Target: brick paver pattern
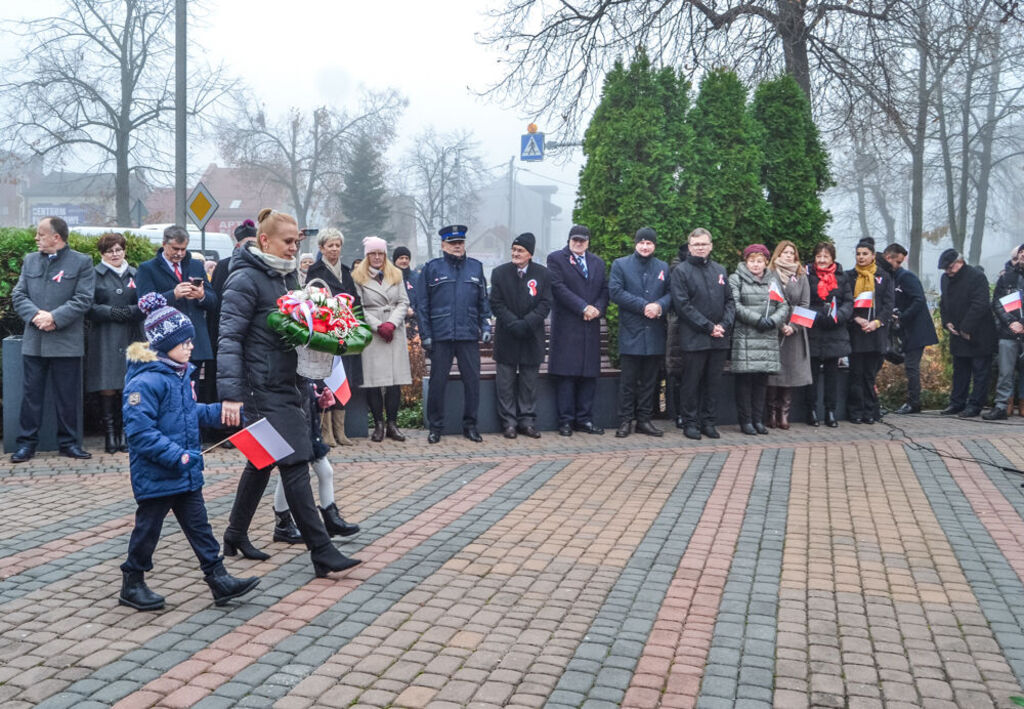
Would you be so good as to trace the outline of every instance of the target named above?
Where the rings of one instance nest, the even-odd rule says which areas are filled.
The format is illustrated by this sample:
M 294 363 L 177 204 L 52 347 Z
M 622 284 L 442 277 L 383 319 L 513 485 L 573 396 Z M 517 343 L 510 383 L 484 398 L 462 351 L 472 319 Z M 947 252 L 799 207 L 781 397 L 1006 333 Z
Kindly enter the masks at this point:
M 23 707 L 469 707 L 1005 707 L 1024 689 L 1024 476 L 1005 468 L 1024 468 L 1024 418 L 988 424 L 924 414 L 879 425 L 816 429 L 802 425 L 753 439 L 725 426 L 721 440 L 687 441 L 672 427 L 663 439 L 544 435 L 539 441 L 486 436 L 482 446 L 449 436 L 433 447 L 417 432 L 405 444 L 361 442 L 332 452 L 339 508 L 364 531 L 338 545 L 365 562 L 348 574 L 315 579 L 305 548 L 272 542 L 271 487 L 250 531 L 254 544 L 273 554 L 268 562 L 227 558 L 229 571 L 264 579 L 254 594 L 222 608 L 214 607 L 188 543 L 170 517 L 147 582 L 168 600 L 162 612 L 142 613 L 117 605 L 120 571 L 134 514 L 125 455 L 97 454 L 87 462 L 42 454 L 26 465 L 0 464 L 0 707 Z M 242 463 L 236 450 L 209 453 L 205 494 L 214 531 L 223 533 Z

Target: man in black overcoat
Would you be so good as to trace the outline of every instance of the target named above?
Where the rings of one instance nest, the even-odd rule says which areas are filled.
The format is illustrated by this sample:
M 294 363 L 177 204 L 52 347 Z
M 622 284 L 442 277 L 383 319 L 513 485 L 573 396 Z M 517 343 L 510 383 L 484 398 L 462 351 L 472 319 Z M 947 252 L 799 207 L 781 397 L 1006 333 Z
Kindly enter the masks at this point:
M 594 425 L 592 410 L 601 363 L 600 320 L 610 300 L 604 261 L 588 251 L 590 232 L 586 226 L 575 225 L 571 228 L 567 246 L 546 256 L 551 279 L 553 300 L 551 318 L 549 373 L 556 378 L 556 393 L 560 435 L 571 436 L 574 430 L 594 434 L 604 434 L 603 428 Z
M 950 351 L 953 358 L 953 380 L 949 406 L 941 412 L 944 416 L 956 414 L 963 418 L 979 416 L 987 399 L 989 376 L 997 340 L 994 317 L 990 309 L 988 281 L 984 273 L 976 267 L 969 266 L 955 249 L 949 248 L 941 254 L 938 266 L 944 273 L 940 281 L 941 293 L 940 310 L 942 326 L 950 332 Z
M 921 396 L 920 365 L 925 347 L 939 343 L 921 283 L 916 275 L 903 267 L 908 251 L 901 244 L 894 243 L 887 246 L 883 252 L 883 258 L 893 268 L 895 305 L 903 345 L 904 364 L 907 380 L 907 401 L 895 412 L 899 414 L 913 414 L 921 411 Z
M 495 343 L 493 356 L 497 365 L 496 382 L 497 406 L 505 437 L 512 439 L 520 433 L 532 438 L 541 437 L 535 426 L 536 381 L 545 355 L 545 321 L 551 309 L 551 284 L 548 269 L 532 261 L 536 241 L 533 233 L 522 233 L 513 241 L 510 261 L 495 268 L 492 272 L 490 300 L 492 314 L 496 317 Z

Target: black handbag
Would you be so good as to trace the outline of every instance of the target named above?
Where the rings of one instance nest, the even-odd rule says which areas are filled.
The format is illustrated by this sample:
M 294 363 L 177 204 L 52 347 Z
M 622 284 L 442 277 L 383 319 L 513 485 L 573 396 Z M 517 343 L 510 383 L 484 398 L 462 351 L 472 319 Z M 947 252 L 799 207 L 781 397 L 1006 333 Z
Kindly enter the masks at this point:
M 899 318 L 899 311 L 894 309 L 893 314 L 888 331 L 888 342 L 887 349 L 884 356 L 886 360 L 895 365 L 901 365 L 905 362 L 903 332 L 902 325 Z

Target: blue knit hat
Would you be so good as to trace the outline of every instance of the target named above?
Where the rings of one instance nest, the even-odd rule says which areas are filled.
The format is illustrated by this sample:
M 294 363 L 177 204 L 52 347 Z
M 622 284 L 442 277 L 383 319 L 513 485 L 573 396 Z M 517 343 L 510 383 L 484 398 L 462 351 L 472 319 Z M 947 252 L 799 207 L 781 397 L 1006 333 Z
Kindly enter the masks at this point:
M 165 354 L 181 343 L 193 338 L 195 334 L 195 329 L 189 318 L 178 310 L 168 305 L 166 299 L 160 293 L 152 292 L 141 297 L 138 302 L 139 308 L 147 315 L 144 325 L 146 337 L 152 349 Z

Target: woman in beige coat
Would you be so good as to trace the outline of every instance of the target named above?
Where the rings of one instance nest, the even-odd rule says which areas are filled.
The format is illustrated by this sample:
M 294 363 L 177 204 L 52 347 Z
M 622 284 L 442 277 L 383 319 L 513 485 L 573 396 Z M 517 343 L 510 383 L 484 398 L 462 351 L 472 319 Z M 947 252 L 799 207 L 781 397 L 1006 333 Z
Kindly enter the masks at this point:
M 780 330 L 781 341 L 780 348 L 781 367 L 778 373 L 769 376 L 766 397 L 768 416 L 768 427 L 789 428 L 789 417 L 793 389 L 804 387 L 812 383 L 808 338 L 806 328 L 797 324 L 787 323 Z M 810 290 L 809 283 L 801 263 L 797 247 L 792 241 L 784 240 L 777 244 L 768 267 L 778 280 L 787 303 L 791 309 L 798 307 L 808 308 L 810 300 Z
M 365 321 L 375 333 L 372 342 L 362 351 L 363 387 L 366 391 L 367 402 L 374 419 L 374 430 L 370 437 L 373 442 L 381 442 L 385 436 L 397 441 L 404 441 L 405 437 L 397 427 L 397 416 L 401 398 L 400 386 L 412 383 L 405 326 L 405 318 L 409 303 L 402 272 L 387 259 L 387 243 L 379 237 L 370 236 L 363 239 L 365 258 L 353 269 L 352 276 L 361 300 Z

